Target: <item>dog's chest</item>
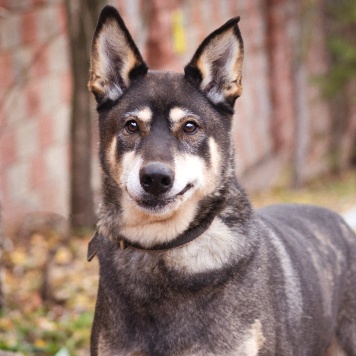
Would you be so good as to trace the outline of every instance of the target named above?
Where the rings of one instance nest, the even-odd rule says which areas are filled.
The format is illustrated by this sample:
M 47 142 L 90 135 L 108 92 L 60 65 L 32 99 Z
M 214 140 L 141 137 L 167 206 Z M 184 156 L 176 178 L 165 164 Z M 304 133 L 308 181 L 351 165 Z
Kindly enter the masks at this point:
M 246 322 L 236 319 L 236 314 L 225 305 L 224 308 L 220 308 L 213 302 L 202 299 L 198 301 L 188 300 L 184 301 L 176 301 L 168 306 L 158 302 L 153 305 L 139 308 L 135 307 L 129 311 L 121 309 L 120 323 L 114 333 L 112 328 L 107 338 L 102 338 L 103 355 L 113 355 L 113 349 L 120 355 L 129 355 L 152 356 L 166 355 L 169 349 L 169 355 L 191 356 L 224 355 L 231 355 L 252 356 L 257 355 L 262 348 L 266 339 L 264 335 L 262 323 L 257 319 L 252 322 Z M 210 308 L 206 306 L 210 303 Z
M 190 345 L 185 344 L 183 347 L 179 347 L 179 339 L 175 341 L 175 344 L 170 344 L 169 349 L 166 349 L 166 345 L 162 345 L 162 340 L 158 339 L 155 340 L 155 346 L 148 349 L 146 344 L 136 343 L 129 345 L 120 345 L 114 344 L 100 336 L 98 346 L 98 354 L 102 356 L 108 355 L 133 356 L 152 356 L 167 355 L 192 356 L 214 356 L 219 355 L 230 356 L 234 356 L 238 355 L 243 356 L 257 356 L 261 350 L 265 343 L 266 339 L 263 334 L 261 320 L 256 319 L 246 331 L 240 341 L 231 347 L 227 347 L 227 344 L 221 345 L 216 339 L 214 347 L 210 344 L 203 344 L 201 339 L 197 338 L 195 342 Z M 214 340 L 209 341 L 214 342 Z
M 239 298 L 240 293 L 236 286 L 235 277 L 223 270 L 207 275 L 197 275 L 189 278 L 183 274 L 167 270 L 161 261 L 154 264 L 149 258 L 135 260 L 136 268 L 132 267 L 132 257 L 130 261 L 130 267 L 123 258 L 119 264 L 116 258 L 110 261 L 116 265 L 116 282 L 112 282 L 113 273 L 103 273 L 100 280 L 101 288 L 105 293 L 106 305 L 109 309 L 103 312 L 109 317 L 108 325 L 115 325 L 115 327 L 102 331 L 102 350 L 124 350 L 127 355 L 156 355 L 165 355 L 168 349 L 171 355 L 234 355 L 238 351 L 239 355 L 255 355 L 264 343 L 263 328 L 261 322 L 254 318 L 254 307 L 250 305 L 247 315 L 243 303 Z M 109 268 L 107 258 L 105 268 Z M 239 315 L 241 310 L 246 315 Z M 102 354 L 110 354 L 109 351 Z

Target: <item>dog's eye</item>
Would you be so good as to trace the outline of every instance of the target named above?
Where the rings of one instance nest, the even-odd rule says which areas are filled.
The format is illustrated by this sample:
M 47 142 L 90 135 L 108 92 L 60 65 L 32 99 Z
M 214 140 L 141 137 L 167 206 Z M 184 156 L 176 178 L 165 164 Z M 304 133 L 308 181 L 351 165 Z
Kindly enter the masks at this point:
M 188 134 L 194 134 L 198 131 L 199 127 L 195 122 L 191 121 L 190 121 L 186 123 L 183 128 L 183 131 Z
M 131 133 L 135 133 L 139 131 L 139 127 L 137 122 L 134 120 L 130 120 L 125 124 L 125 128 L 127 132 Z

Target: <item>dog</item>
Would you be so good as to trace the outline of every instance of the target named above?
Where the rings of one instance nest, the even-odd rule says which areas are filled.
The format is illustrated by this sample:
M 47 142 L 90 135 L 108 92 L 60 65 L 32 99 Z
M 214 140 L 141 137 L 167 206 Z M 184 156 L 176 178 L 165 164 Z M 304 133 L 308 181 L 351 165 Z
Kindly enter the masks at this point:
M 102 10 L 93 39 L 89 87 L 97 102 L 100 142 L 99 154 L 103 175 L 103 201 L 100 207 L 97 231 L 88 246 L 88 261 L 97 255 L 100 263 L 99 286 L 91 337 L 91 355 L 154 356 L 206 356 L 303 355 L 307 356 L 332 355 L 356 355 L 356 236 L 339 215 L 322 208 L 303 205 L 276 205 L 255 211 L 235 176 L 231 129 L 235 101 L 242 93 L 243 40 L 238 26 L 239 18 L 233 18 L 208 36 L 198 48 L 182 74 L 149 70 L 117 10 L 108 5 Z

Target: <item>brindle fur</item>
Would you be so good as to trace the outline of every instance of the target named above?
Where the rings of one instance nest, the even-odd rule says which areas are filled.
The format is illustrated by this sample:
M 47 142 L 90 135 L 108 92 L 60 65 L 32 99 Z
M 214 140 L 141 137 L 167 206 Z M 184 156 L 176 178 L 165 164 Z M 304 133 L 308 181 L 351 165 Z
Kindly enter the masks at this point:
M 102 12 L 94 38 L 90 87 L 98 102 L 100 137 L 100 157 L 103 170 L 103 198 L 97 232 L 89 247 L 89 258 L 97 254 L 100 264 L 100 280 L 91 340 L 91 355 L 159 356 L 218 355 L 306 355 L 356 355 L 356 236 L 338 215 L 322 208 L 298 205 L 278 205 L 255 211 L 234 176 L 234 158 L 230 138 L 234 100 L 241 94 L 241 66 L 243 54 L 242 41 L 235 18 L 207 37 L 199 48 L 183 74 L 148 71 L 122 20 L 114 8 L 106 7 Z M 183 163 L 195 158 L 210 179 L 204 180 L 204 189 L 188 198 L 177 210 L 174 216 L 159 220 L 156 215 L 127 216 L 124 205 L 135 211 L 132 201 L 127 199 L 125 175 L 131 172 L 127 159 L 138 165 L 142 162 L 160 161 L 171 170 L 185 166 L 174 163 L 177 157 L 184 157 Z M 216 217 L 203 234 L 186 245 L 167 250 L 147 251 L 151 246 L 177 237 L 171 232 L 184 225 L 183 232 L 202 224 L 212 212 Z M 185 112 L 171 109 L 176 107 L 187 109 L 198 119 L 201 126 L 196 134 L 186 136 L 175 126 Z M 131 135 L 124 131 L 126 113 L 138 112 L 141 133 Z M 142 249 L 130 247 L 119 249 L 119 240 L 142 244 Z M 130 219 L 136 223 L 131 230 L 126 226 Z M 227 55 L 236 61 L 232 64 L 225 59 Z M 133 233 L 142 228 L 143 236 Z M 219 49 L 229 51 L 221 56 Z

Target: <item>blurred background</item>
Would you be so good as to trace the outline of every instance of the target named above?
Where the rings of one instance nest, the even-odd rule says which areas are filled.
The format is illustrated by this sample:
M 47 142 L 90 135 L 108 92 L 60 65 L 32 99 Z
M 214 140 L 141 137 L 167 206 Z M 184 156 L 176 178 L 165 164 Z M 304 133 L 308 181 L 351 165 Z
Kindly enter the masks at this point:
M 49 355 L 86 354 L 97 281 L 97 263 L 84 264 L 88 232 L 96 222 L 96 208 L 100 201 L 100 171 L 97 158 L 98 143 L 95 104 L 87 88 L 91 41 L 101 7 L 109 3 L 117 7 L 150 68 L 181 71 L 203 39 L 211 32 L 236 15 L 241 17 L 240 26 L 245 46 L 245 58 L 243 68 L 243 94 L 235 105 L 234 142 L 237 151 L 236 170 L 240 181 L 252 195 L 256 206 L 283 200 L 316 203 L 344 213 L 356 204 L 356 0 L 129 0 L 0 0 L 0 221 L 2 279 L 0 283 L 0 307 L 4 309 L 0 323 L 0 356 L 8 352 Z M 85 239 L 75 238 L 80 233 Z

